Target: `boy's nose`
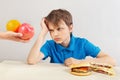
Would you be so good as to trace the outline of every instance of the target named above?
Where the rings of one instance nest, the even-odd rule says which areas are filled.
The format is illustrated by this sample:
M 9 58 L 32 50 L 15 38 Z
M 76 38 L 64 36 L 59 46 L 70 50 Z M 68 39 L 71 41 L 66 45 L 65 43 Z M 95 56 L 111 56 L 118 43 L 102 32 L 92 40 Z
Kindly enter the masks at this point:
M 57 34 L 58 36 L 58 31 L 56 29 L 54 32 L 55 37 Z

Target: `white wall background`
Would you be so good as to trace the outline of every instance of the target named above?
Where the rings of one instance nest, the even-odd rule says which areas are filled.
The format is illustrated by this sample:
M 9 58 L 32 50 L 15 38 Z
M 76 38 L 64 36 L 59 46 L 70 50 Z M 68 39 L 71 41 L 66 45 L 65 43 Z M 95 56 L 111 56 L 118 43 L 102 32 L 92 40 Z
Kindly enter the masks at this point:
M 114 58 L 116 59 L 118 64 L 120 63 L 120 35 L 119 37 L 120 31 L 120 0 L 0 0 L 0 31 L 6 31 L 6 28 L 5 28 L 7 21 L 9 21 L 11 19 L 16 19 L 20 21 L 21 23 L 26 22 L 30 23 L 35 29 L 35 35 L 31 41 L 27 43 L 21 43 L 10 41 L 4 40 L 0 40 L 0 61 L 8 59 L 15 60 L 26 60 L 28 53 L 30 49 L 34 43 L 40 31 L 40 22 L 42 18 L 43 17 L 47 15 L 50 11 L 54 9 L 63 8 L 69 10 L 73 16 L 74 24 L 74 31 L 73 33 L 77 36 L 84 37 L 86 38 L 95 44 L 99 46 L 102 50 L 110 55 Z M 50 39 L 50 37 L 48 34 L 47 39 Z

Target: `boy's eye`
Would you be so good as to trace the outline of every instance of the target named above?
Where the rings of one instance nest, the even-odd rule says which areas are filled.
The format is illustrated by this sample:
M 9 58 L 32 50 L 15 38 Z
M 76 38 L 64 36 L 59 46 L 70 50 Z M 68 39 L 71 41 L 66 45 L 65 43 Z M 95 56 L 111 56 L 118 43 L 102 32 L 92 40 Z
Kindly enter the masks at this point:
M 63 29 L 64 28 L 58 28 L 57 30 L 59 31 Z
M 48 30 L 51 32 L 53 32 L 53 30 Z

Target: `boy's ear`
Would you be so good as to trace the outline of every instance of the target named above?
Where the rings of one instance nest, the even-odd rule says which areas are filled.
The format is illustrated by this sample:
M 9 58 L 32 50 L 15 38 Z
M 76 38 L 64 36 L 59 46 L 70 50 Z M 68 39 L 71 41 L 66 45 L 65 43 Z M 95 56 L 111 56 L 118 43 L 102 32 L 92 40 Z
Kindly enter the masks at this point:
M 73 25 L 70 25 L 69 29 L 71 33 L 73 30 Z

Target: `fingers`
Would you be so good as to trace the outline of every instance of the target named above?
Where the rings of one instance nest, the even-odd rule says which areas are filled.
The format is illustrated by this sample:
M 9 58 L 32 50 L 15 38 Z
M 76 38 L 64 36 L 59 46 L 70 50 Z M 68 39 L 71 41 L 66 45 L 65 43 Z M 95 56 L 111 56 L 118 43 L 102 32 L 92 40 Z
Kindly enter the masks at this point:
M 18 38 L 20 42 L 21 42 L 25 43 L 30 41 L 30 39 L 25 40 L 20 38 Z
M 48 27 L 46 23 L 46 19 L 44 18 L 43 18 L 40 24 L 41 24 L 42 32 L 43 30 L 44 34 L 47 34 L 48 32 Z
M 73 65 L 72 64 L 71 58 L 69 58 L 65 60 L 64 64 L 67 66 Z
M 66 67 L 67 65 L 68 67 L 73 64 L 69 63 L 71 62 L 66 62 L 64 63 Z
M 22 33 L 18 33 L 10 31 L 8 31 L 7 33 L 6 31 L 6 36 L 11 37 L 22 37 L 24 35 Z
M 26 43 L 30 41 L 31 40 L 23 40 L 20 38 L 16 38 L 12 40 L 15 40 L 13 41 L 19 42 Z
M 41 26 L 45 26 L 45 18 L 42 18 L 41 22 Z
M 71 57 L 71 58 L 66 59 L 64 63 L 66 66 L 70 66 L 74 64 L 78 64 L 82 61 L 81 60 L 77 60 L 77 59 Z
M 24 36 L 23 35 L 22 33 L 16 33 L 15 36 L 20 37 Z
M 31 40 L 24 40 L 20 38 L 24 35 L 21 33 L 11 32 L 11 36 L 9 36 L 9 39 L 14 41 L 26 43 L 27 42 Z M 10 34 L 10 33 L 9 32 L 9 34 Z

